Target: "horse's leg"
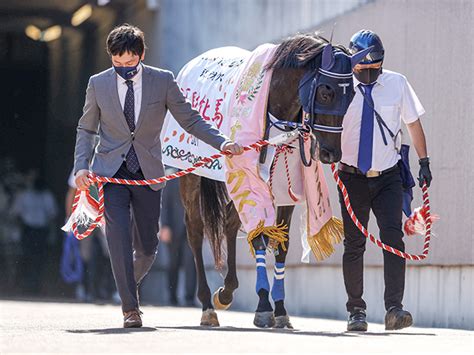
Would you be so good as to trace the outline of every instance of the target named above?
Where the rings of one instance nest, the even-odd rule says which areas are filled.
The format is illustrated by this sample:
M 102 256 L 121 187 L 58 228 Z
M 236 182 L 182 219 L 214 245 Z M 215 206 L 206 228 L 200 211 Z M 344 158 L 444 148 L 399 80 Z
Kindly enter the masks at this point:
M 199 199 L 200 195 L 200 177 L 195 175 L 187 175 L 180 178 L 180 187 L 181 197 L 185 211 L 185 220 L 187 231 L 188 242 L 194 255 L 198 284 L 198 297 L 202 305 L 202 312 L 201 325 L 206 326 L 219 326 L 217 315 L 213 308 L 211 301 L 211 293 L 207 282 L 204 265 L 202 252 L 203 238 L 203 225 L 201 216 Z
M 271 293 L 272 298 L 275 304 L 275 328 L 293 328 L 286 310 L 284 306 L 285 292 L 284 288 L 285 266 L 285 262 L 289 245 L 289 240 L 285 242 L 286 251 L 285 252 L 279 244 L 278 254 L 275 258 L 275 262 L 273 283 Z M 279 207 L 277 211 L 277 223 L 279 224 L 283 222 L 287 224 L 289 230 L 291 221 L 291 217 L 295 206 L 286 206 L 284 207 Z
M 224 282 L 224 287 L 219 288 L 214 294 L 213 298 L 213 302 L 216 309 L 228 309 L 233 301 L 233 291 L 238 288 L 238 281 L 236 271 L 236 239 L 239 228 L 241 224 L 238 214 L 232 202 L 226 206 L 226 221 L 224 233 L 225 233 L 227 242 L 227 264 L 228 270 Z
M 273 327 L 275 322 L 273 313 L 273 309 L 269 300 L 269 294 L 270 288 L 267 275 L 266 264 L 266 249 L 268 242 L 268 237 L 261 235 L 252 240 L 252 244 L 255 251 L 257 279 L 256 282 L 256 291 L 259 297 L 259 300 L 254 319 L 254 325 L 261 328 Z

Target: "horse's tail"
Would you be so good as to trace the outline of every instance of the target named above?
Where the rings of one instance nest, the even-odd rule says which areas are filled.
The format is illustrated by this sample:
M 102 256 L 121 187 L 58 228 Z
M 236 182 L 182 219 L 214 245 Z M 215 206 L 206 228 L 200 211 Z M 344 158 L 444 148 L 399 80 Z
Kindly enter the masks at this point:
M 226 214 L 226 207 L 228 199 L 225 183 L 201 177 L 201 214 L 203 218 L 204 232 L 209 240 L 213 253 L 216 267 L 219 268 L 223 265 L 222 259 L 223 249 L 222 239 L 223 239 Z

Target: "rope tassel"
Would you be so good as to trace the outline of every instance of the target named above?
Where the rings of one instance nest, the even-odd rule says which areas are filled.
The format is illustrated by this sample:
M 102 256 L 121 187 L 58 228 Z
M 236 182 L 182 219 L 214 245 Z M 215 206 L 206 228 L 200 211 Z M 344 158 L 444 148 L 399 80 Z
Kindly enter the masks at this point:
M 255 256 L 255 251 L 252 244 L 253 239 L 257 237 L 262 234 L 275 241 L 277 246 L 280 244 L 285 252 L 286 250 L 285 242 L 289 239 L 286 237 L 288 234 L 288 226 L 283 223 L 276 226 L 264 226 L 264 222 L 262 219 L 259 223 L 255 229 L 248 233 L 247 241 L 248 241 L 252 255 Z
M 439 220 L 439 216 L 435 214 L 429 215 L 428 206 L 423 206 L 415 209 L 408 219 L 404 222 L 404 231 L 407 236 L 421 235 L 425 235 L 426 233 L 428 222 L 428 218 L 431 218 L 431 222 L 435 222 L 435 221 Z
M 318 261 L 323 260 L 331 255 L 334 251 L 334 244 L 342 241 L 344 233 L 342 221 L 337 218 L 332 217 L 321 229 L 318 233 L 310 237 L 308 234 L 308 243 L 315 257 Z
M 89 191 L 78 191 L 75 196 L 73 204 L 72 212 L 65 225 L 61 229 L 66 232 L 70 232 L 74 230 L 73 225 L 85 227 L 89 224 L 97 219 L 98 225 L 103 225 L 104 221 L 104 218 L 99 218 L 99 202 L 91 196 Z

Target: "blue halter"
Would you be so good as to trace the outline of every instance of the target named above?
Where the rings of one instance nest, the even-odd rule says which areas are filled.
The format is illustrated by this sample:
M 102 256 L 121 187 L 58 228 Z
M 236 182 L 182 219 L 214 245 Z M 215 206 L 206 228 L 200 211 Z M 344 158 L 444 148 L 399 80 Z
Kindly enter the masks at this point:
M 309 119 L 305 122 L 314 130 L 331 133 L 341 133 L 343 129 L 342 126 L 328 126 L 315 123 L 315 114 L 322 114 L 344 116 L 354 96 L 351 57 L 338 50 L 334 51 L 331 45 L 327 45 L 323 53 L 322 66 L 316 70 L 306 73 L 300 81 L 299 92 L 299 96 L 304 112 L 308 113 Z M 334 96 L 329 103 L 319 102 L 316 97 L 318 88 L 327 87 Z M 331 50 L 331 53 L 327 53 Z

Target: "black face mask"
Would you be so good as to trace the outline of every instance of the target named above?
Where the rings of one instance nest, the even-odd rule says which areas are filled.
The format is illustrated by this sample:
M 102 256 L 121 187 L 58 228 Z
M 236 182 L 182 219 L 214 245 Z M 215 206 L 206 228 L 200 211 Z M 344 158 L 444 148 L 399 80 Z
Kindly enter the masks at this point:
M 357 80 L 363 84 L 368 85 L 374 83 L 382 72 L 382 67 L 378 68 L 371 68 L 359 70 L 358 72 L 354 72 L 354 76 L 358 79 Z

